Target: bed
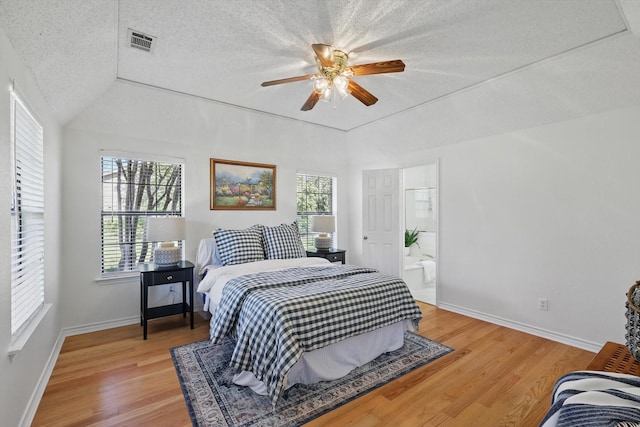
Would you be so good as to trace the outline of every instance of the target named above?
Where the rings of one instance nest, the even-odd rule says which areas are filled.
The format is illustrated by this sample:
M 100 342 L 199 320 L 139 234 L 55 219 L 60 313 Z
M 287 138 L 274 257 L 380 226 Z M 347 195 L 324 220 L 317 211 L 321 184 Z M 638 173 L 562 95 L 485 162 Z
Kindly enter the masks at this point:
M 218 343 L 230 336 L 235 346 L 230 365 L 239 371 L 233 380 L 236 384 L 249 387 L 257 393 L 271 396 L 274 407 L 284 390 L 297 383 L 309 384 L 342 377 L 355 368 L 374 359 L 383 353 L 403 347 L 405 329 L 415 329 L 422 314 L 403 281 L 370 268 L 351 265 L 333 264 L 323 258 L 307 257 L 298 233 L 297 225 L 293 223 L 272 227 L 257 225 L 244 230 L 216 230 L 213 236 L 200 241 L 197 258 L 197 272 L 201 278 L 197 290 L 205 296 L 205 309 L 211 313 L 210 333 L 212 343 Z

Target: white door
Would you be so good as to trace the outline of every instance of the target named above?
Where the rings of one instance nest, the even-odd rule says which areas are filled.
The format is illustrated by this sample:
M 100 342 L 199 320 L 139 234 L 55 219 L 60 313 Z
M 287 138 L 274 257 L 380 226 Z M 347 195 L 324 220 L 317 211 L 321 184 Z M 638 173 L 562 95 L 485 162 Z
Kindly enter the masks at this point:
M 400 276 L 401 233 L 400 228 L 400 169 L 384 169 L 363 171 L 363 254 L 365 265 L 375 268 L 385 273 Z

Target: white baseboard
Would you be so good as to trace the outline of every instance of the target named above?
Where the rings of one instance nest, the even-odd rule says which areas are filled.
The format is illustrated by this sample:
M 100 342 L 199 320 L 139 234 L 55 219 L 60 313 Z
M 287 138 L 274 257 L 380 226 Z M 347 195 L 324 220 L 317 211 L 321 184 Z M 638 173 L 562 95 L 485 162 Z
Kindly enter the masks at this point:
M 443 303 L 439 303 L 438 308 L 453 312 L 509 328 L 551 340 L 582 349 L 596 353 L 600 351 L 604 343 L 598 343 L 589 341 L 533 326 L 492 315 L 461 307 L 451 304 Z
M 47 385 L 56 363 L 66 337 L 85 333 L 98 331 L 132 324 L 139 323 L 139 316 L 129 317 L 130 318 L 119 319 L 111 321 L 99 322 L 77 327 L 63 328 L 60 332 L 41 375 L 20 423 L 20 426 L 29 427 L 32 423 L 38 407 Z
M 53 347 L 46 364 L 33 392 L 19 425 L 21 427 L 29 427 L 32 423 L 47 385 L 56 363 L 66 337 L 87 333 L 100 331 L 113 328 L 135 324 L 140 322 L 140 315 L 100 322 L 92 323 L 80 326 L 63 328 L 60 332 Z M 202 314 L 203 305 L 202 300 L 199 298 L 195 299 L 194 312 Z
M 98 322 L 80 326 L 64 328 L 62 332 L 64 338 L 71 336 L 87 333 L 100 331 L 108 329 L 140 323 L 140 316 L 134 316 L 125 318 L 100 322 Z
M 29 404 L 19 426 L 27 427 L 31 425 L 39 404 L 55 365 L 63 344 L 65 337 L 86 333 L 99 331 L 134 324 L 140 321 L 139 316 L 125 318 L 102 322 L 98 322 L 81 326 L 65 328 L 60 332 L 37 386 L 33 393 Z M 492 315 L 445 303 L 439 303 L 438 308 L 453 312 L 537 336 L 541 337 L 596 353 L 601 349 L 603 343 L 597 343 L 566 335 Z
M 25 411 L 19 424 L 20 427 L 27 427 L 31 426 L 40 402 L 58 358 L 64 339 L 61 331 L 50 354 L 44 369 L 29 400 L 29 402 Z

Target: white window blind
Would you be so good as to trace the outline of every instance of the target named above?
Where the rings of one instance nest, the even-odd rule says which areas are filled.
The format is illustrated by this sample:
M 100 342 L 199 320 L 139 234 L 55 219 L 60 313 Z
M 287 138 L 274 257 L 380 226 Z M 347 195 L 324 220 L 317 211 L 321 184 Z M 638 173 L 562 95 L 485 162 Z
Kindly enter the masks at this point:
M 147 160 L 131 157 L 119 153 L 115 155 L 102 155 L 101 160 L 102 184 L 101 236 L 101 276 L 106 278 L 136 270 L 139 263 L 152 262 L 153 246 L 146 238 L 147 226 L 147 218 L 151 216 L 182 216 L 182 193 L 183 167 L 181 163 L 170 161 Z
M 12 170 L 13 174 L 11 212 L 11 336 L 19 335 L 31 319 L 44 304 L 44 180 L 43 147 L 43 128 L 12 90 L 11 95 L 11 124 Z
M 310 217 L 314 215 L 335 215 L 335 205 L 336 199 L 335 195 L 337 178 L 329 176 L 323 176 L 312 174 L 297 173 L 297 222 L 303 244 L 307 249 L 314 246 L 314 234 L 309 232 L 311 224 Z

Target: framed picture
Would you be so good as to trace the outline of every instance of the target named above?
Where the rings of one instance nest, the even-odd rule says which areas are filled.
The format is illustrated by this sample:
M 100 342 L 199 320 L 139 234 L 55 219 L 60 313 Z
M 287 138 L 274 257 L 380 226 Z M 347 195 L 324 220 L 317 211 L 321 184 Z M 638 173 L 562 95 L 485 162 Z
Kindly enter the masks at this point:
M 210 210 L 276 210 L 276 166 L 272 165 L 234 161 L 210 158 Z

